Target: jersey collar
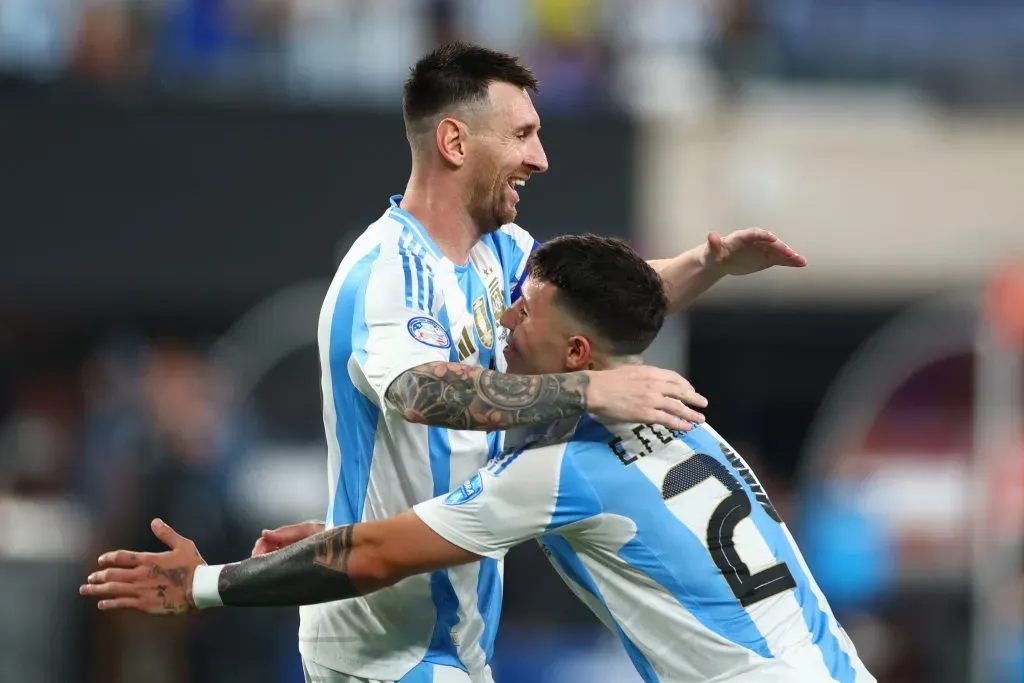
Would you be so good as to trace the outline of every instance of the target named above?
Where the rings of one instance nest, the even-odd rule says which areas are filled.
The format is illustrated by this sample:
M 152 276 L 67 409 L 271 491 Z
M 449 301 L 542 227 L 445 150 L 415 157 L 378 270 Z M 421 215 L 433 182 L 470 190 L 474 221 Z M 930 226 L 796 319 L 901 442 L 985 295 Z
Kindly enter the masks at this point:
M 445 259 L 439 248 L 421 223 L 410 213 L 400 207 L 400 202 L 404 196 L 397 194 L 390 197 L 390 207 L 388 212 L 389 216 L 413 232 L 419 239 L 431 252 L 437 259 Z

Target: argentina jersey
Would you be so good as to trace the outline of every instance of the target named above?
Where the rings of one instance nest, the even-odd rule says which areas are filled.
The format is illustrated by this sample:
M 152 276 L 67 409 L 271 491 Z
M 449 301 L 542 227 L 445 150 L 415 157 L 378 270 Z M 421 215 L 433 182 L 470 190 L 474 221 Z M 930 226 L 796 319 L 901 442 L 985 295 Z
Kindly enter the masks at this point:
M 786 527 L 745 461 L 709 426 L 702 425 L 685 434 L 650 425 L 603 424 L 589 416 L 570 426 L 568 436 L 510 452 L 476 473 L 459 489 L 413 508 L 423 521 L 448 541 L 486 558 L 501 558 L 513 544 L 538 537 L 547 556 L 568 586 L 621 640 L 641 679 L 650 683 L 729 682 L 862 683 L 874 681 L 817 586 Z
M 474 245 L 467 263 L 458 265 L 445 258 L 422 225 L 400 206 L 401 197 L 394 196 L 386 213 L 359 237 L 344 258 L 324 300 L 317 332 L 328 461 L 328 527 L 387 518 L 455 487 L 502 450 L 501 432 L 461 431 L 410 423 L 384 400 L 388 388 L 400 374 L 422 364 L 441 361 L 504 370 L 503 340 L 497 320 L 508 306 L 536 241 L 517 225 L 506 225 Z M 302 658 L 327 668 L 361 678 L 397 680 L 422 662 L 454 667 L 473 673 L 484 670 L 492 655 L 502 595 L 502 564 L 490 558 L 480 563 L 410 578 L 367 597 L 300 608 L 300 644 Z

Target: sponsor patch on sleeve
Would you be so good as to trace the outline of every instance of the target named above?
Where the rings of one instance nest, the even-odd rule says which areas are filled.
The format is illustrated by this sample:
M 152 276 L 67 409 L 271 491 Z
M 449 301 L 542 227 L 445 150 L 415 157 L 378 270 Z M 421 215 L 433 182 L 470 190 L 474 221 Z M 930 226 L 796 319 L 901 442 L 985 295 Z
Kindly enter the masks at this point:
M 483 482 L 481 474 L 479 472 L 462 484 L 459 488 L 452 491 L 444 500 L 444 505 L 454 506 L 461 505 L 470 501 L 479 495 L 483 489 Z
M 438 348 L 445 349 L 451 347 L 451 342 L 448 334 L 444 328 L 436 321 L 428 317 L 419 316 L 413 318 L 408 321 L 407 327 L 410 334 L 414 339 L 425 345 Z

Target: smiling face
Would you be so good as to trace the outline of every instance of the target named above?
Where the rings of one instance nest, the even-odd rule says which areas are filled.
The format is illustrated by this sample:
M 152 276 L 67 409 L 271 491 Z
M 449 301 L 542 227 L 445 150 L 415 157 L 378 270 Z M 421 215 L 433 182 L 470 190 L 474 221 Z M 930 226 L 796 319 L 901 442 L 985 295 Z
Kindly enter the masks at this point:
M 508 372 L 515 374 L 540 374 L 602 369 L 627 362 L 636 362 L 653 341 L 662 326 L 667 308 L 667 301 L 661 276 L 622 240 L 592 235 L 565 235 L 539 245 L 529 257 L 520 296 L 502 316 L 499 323 L 507 330 L 505 355 Z
M 513 374 L 536 374 L 559 373 L 585 368 L 590 359 L 590 341 L 582 335 L 580 326 L 556 303 L 557 287 L 552 283 L 530 277 L 524 281 L 521 297 L 501 316 L 500 324 L 509 331 L 504 355 L 508 364 L 507 371 Z
M 548 161 L 539 137 L 540 121 L 527 90 L 506 82 L 492 82 L 488 88 L 489 105 L 471 127 L 472 153 L 467 155 L 467 170 L 472 180 L 469 201 L 469 211 L 478 225 L 487 226 L 493 230 L 515 220 L 519 198 L 518 191 L 533 173 L 542 173 L 548 169 Z

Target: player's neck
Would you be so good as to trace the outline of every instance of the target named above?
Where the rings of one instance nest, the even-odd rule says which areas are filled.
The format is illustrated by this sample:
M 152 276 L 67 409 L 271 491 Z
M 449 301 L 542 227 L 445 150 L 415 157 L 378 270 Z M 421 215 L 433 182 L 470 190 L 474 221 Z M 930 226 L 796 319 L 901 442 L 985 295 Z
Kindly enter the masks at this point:
M 596 371 L 611 370 L 625 366 L 634 365 L 641 365 L 643 362 L 642 356 L 638 355 L 618 356 L 602 356 L 594 355 L 587 369 Z
M 432 181 L 421 180 L 415 175 L 410 179 L 401 203 L 401 208 L 411 214 L 420 222 L 446 258 L 459 266 L 468 263 L 470 251 L 480 238 L 481 232 L 465 209 L 465 203 L 459 195 L 458 188 L 444 186 L 443 181 Z

